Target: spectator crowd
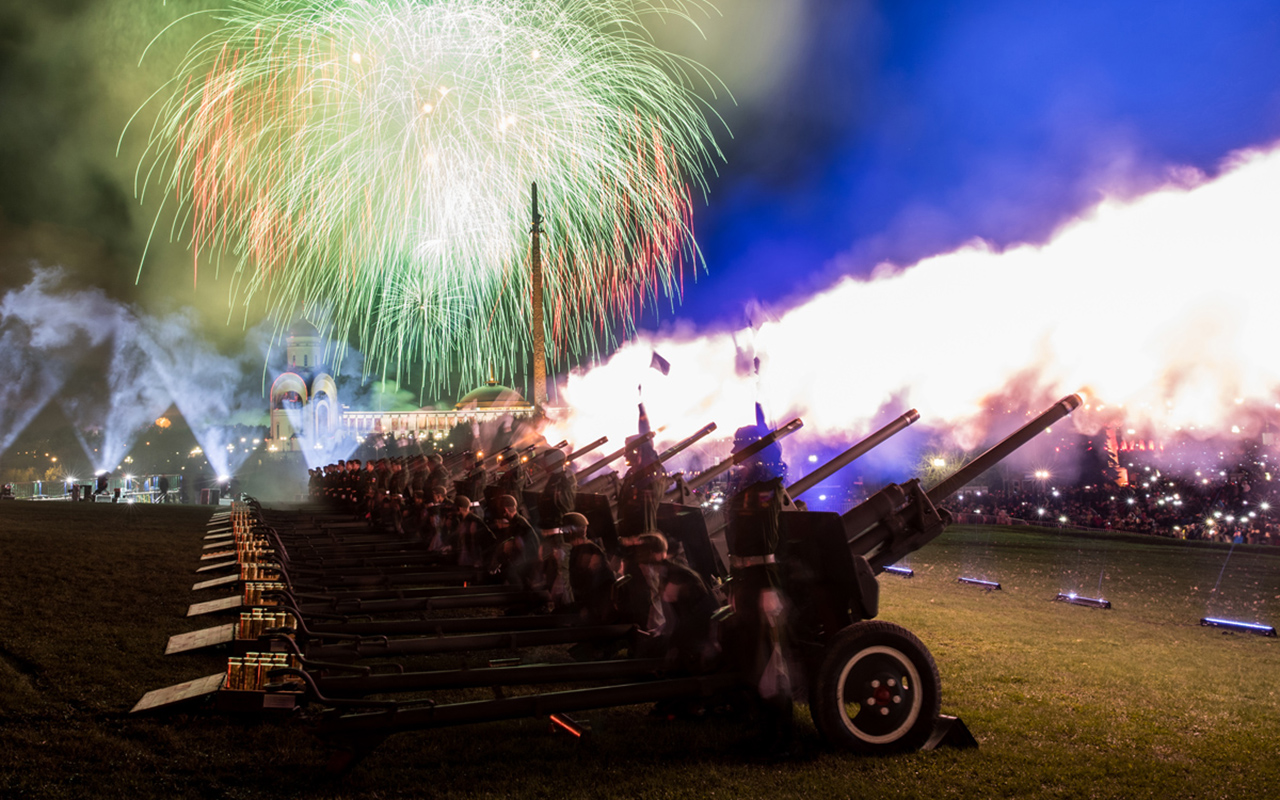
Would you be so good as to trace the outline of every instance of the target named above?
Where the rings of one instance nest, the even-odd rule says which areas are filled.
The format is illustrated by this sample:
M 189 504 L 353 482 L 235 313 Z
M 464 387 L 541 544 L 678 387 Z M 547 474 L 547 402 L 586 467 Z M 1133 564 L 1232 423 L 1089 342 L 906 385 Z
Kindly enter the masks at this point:
M 953 496 L 945 506 L 964 521 L 972 517 L 1004 524 L 1017 523 L 1100 530 L 1113 530 L 1192 540 L 1280 545 L 1280 519 L 1273 511 L 1271 483 L 1238 471 L 1212 479 L 1201 476 L 1180 477 L 1148 471 L 1132 485 L 1123 487 L 1101 483 L 1061 487 L 1038 480 L 1016 491 L 968 490 Z

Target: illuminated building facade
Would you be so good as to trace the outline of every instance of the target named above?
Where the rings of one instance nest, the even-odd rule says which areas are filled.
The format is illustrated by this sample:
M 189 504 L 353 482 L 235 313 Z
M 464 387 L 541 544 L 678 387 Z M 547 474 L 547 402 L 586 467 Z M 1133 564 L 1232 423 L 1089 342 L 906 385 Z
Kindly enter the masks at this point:
M 286 342 L 287 369 L 274 380 L 270 393 L 270 409 L 269 448 L 279 451 L 301 449 L 305 442 L 313 444 L 332 438 L 341 430 L 341 407 L 338 401 L 336 382 L 324 366 L 324 340 L 314 326 L 304 320 L 296 323 L 290 328 Z

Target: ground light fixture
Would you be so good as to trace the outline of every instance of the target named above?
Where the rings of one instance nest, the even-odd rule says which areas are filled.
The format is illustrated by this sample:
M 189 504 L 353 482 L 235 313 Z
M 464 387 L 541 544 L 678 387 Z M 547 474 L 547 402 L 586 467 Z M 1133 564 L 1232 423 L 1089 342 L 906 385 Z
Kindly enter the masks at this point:
M 1275 627 L 1261 624 L 1207 617 L 1200 620 L 1201 626 L 1223 628 L 1229 630 L 1235 630 L 1273 637 L 1278 635 Z
M 1092 598 L 1079 595 L 1073 592 L 1069 593 L 1060 593 L 1056 596 L 1055 601 L 1101 609 L 1112 609 L 1111 602 L 1102 598 Z
M 999 582 L 991 581 L 969 577 L 959 577 L 957 581 L 964 584 L 980 586 L 985 588 L 990 591 L 993 590 L 1001 590 L 1002 588 Z
M 893 565 L 891 565 L 884 568 L 884 571 L 896 575 L 906 578 L 910 578 L 914 577 L 914 570 L 908 567 Z

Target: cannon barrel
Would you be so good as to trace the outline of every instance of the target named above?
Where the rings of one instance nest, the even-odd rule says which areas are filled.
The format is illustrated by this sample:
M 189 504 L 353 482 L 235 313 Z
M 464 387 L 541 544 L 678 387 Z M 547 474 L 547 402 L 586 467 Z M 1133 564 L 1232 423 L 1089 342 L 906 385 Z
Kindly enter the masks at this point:
M 640 437 L 640 439 L 613 452 L 605 456 L 599 460 L 577 472 L 575 476 L 580 483 L 588 476 L 601 469 L 611 462 L 623 456 L 629 447 L 634 447 L 642 442 L 651 440 L 656 434 L 652 431 Z
M 707 424 L 693 434 L 678 442 L 659 455 L 656 463 L 664 463 L 693 444 L 705 437 L 717 429 L 717 424 L 713 422 Z
M 462 451 L 458 452 L 452 452 L 442 456 L 443 465 L 447 468 L 452 469 L 457 466 L 464 463 L 469 453 L 468 451 Z
M 526 461 L 528 456 L 533 453 L 537 446 L 536 444 L 532 444 L 515 451 L 509 457 L 503 456 L 499 456 L 499 463 L 495 466 L 499 467 L 521 462 Z
M 842 516 L 845 534 L 853 556 L 864 556 L 877 573 L 936 538 L 950 522 L 950 515 L 937 509 L 937 504 L 1027 443 L 1049 426 L 1060 420 L 1081 404 L 1081 397 L 1073 394 L 1064 398 L 930 490 L 922 491 L 916 478 L 904 484 L 890 484 Z
M 916 409 L 911 409 L 804 477 L 787 487 L 788 496 L 794 498 L 814 487 L 824 480 L 917 421 L 920 417 Z
M 510 458 L 496 464 L 492 467 L 492 471 L 497 472 L 500 480 L 512 474 L 514 470 L 518 469 L 521 465 L 526 464 L 535 458 L 534 454 L 539 446 L 535 443 L 522 448 L 514 453 Z
M 707 424 L 693 434 L 681 440 L 660 454 L 655 462 L 645 465 L 644 470 L 651 470 L 667 461 L 685 449 L 716 430 L 717 424 L 713 422 Z M 585 493 L 593 493 L 598 489 L 604 476 L 599 476 L 584 484 L 580 484 L 579 491 Z M 638 442 L 631 442 L 624 450 L 637 448 Z
M 803 421 L 797 418 L 783 426 L 770 432 L 745 448 L 699 474 L 687 483 L 687 490 L 692 491 L 705 485 L 730 469 L 743 463 L 776 442 L 803 427 Z M 670 500 L 680 495 L 678 490 L 669 491 L 666 499 Z
M 582 448 L 572 452 L 565 457 L 563 467 L 571 464 L 573 460 L 600 446 L 607 441 L 607 437 L 601 437 Z M 549 469 L 534 480 L 526 489 L 530 491 L 540 492 L 545 489 L 553 473 L 561 467 L 557 466 Z M 566 439 L 551 450 L 545 451 L 542 455 L 561 449 L 569 444 Z
M 509 445 L 489 454 L 480 453 L 476 468 L 484 468 L 486 464 L 492 460 L 504 458 L 513 448 Z
M 1037 436 L 1045 429 L 1068 415 L 1083 402 L 1079 394 L 1072 394 L 1063 398 L 1051 407 L 941 482 L 927 492 L 930 501 L 936 505 L 941 502 Z
M 608 436 L 602 436 L 596 440 L 577 450 L 570 453 L 566 458 L 566 462 L 571 462 L 592 451 L 600 447 L 608 441 Z
M 547 447 L 539 452 L 536 444 L 531 446 L 527 450 L 528 460 L 532 461 L 540 459 L 552 452 L 558 451 L 562 451 L 564 447 L 568 446 L 568 440 L 562 440 L 558 443 Z

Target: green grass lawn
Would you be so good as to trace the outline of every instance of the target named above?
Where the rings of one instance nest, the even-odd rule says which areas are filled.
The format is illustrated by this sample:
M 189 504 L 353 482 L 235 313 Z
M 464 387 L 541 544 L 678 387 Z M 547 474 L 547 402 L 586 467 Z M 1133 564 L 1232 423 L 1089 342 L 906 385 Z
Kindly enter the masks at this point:
M 147 691 L 219 671 L 226 660 L 215 653 L 162 656 L 168 636 L 221 622 L 183 617 L 188 603 L 220 594 L 190 592 L 209 508 L 0 503 L 0 797 L 162 798 L 397 797 L 815 797 L 1280 798 L 1280 640 L 1203 628 L 1197 622 L 1205 613 L 1280 624 L 1280 555 L 1238 546 L 1213 594 L 1228 548 L 1128 537 L 1099 538 L 1015 529 L 957 528 L 909 559 L 916 578 L 883 577 L 881 618 L 906 625 L 932 649 L 943 678 L 943 712 L 961 716 L 982 745 L 978 750 L 944 750 L 890 758 L 858 758 L 824 748 L 802 707 L 798 711 L 799 756 L 788 761 L 761 761 L 746 752 L 751 730 L 730 721 L 655 722 L 639 707 L 586 713 L 594 734 L 582 742 L 548 734 L 546 720 L 525 720 L 394 736 L 346 778 L 322 773 L 326 750 L 301 724 L 187 714 L 164 718 L 130 718 L 126 711 Z M 1095 596 L 1100 593 L 1115 604 L 1110 612 L 1050 602 L 1060 589 Z M 1003 591 L 988 592 L 954 582 L 959 573 L 979 573 L 1002 582 Z

